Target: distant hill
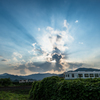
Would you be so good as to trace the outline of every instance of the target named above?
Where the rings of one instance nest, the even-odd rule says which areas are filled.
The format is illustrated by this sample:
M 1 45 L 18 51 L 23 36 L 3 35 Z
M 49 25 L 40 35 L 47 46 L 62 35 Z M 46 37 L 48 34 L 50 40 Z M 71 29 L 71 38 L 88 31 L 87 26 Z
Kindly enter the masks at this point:
M 17 80 L 26 79 L 22 77 L 24 76 L 13 75 L 6 73 L 2 74 L 0 74 L 0 78 L 10 78 L 12 81 Z
M 23 76 L 23 78 L 29 79 L 32 78 L 30 79 L 42 80 L 44 78 L 53 76 L 57 76 L 57 74 L 53 74 L 47 73 L 43 74 L 37 73 L 39 74 L 32 74 L 27 76 Z
M 56 75 L 60 76 L 57 74 L 53 74 L 47 73 L 43 74 L 37 73 L 39 74 L 33 74 L 25 76 L 12 75 L 7 73 L 3 73 L 5 74 L 0 74 L 0 78 L 10 78 L 12 81 L 17 80 L 27 79 L 31 79 L 42 80 L 44 78 L 54 76 L 58 76 Z
M 100 69 L 88 68 L 79 68 L 73 71 L 69 71 L 67 72 L 72 72 L 85 71 L 100 71 Z

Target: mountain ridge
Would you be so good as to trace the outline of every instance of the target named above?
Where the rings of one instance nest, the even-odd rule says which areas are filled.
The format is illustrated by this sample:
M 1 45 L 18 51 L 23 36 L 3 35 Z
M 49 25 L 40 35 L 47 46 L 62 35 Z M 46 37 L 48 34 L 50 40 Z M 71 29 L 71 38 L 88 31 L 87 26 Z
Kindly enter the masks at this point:
M 24 76 L 12 75 L 13 74 L 3 73 L 5 74 L 0 74 L 0 78 L 9 78 L 13 81 L 16 80 L 29 79 L 42 80 L 44 78 L 54 76 L 64 77 L 64 76 L 63 72 L 62 74 L 56 74 L 46 73 L 42 73 L 32 74 Z M 72 72 L 85 71 L 100 71 L 100 69 L 88 68 L 79 68 L 73 71 L 71 70 L 66 72 Z

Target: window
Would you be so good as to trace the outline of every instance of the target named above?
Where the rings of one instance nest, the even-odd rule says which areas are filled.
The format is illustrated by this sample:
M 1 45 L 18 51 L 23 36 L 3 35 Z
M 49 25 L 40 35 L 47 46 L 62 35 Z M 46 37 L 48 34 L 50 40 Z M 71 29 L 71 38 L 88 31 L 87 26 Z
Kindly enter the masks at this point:
M 74 74 L 72 74 L 72 77 L 74 77 Z
M 85 74 L 85 77 L 89 77 L 89 75 L 87 74 Z
M 69 75 L 69 74 L 65 76 L 68 77 L 69 77 Z
M 99 77 L 99 75 L 97 74 L 95 74 L 95 77 Z
M 78 77 L 83 77 L 83 74 L 78 74 Z
M 69 73 L 68 76 L 69 78 Z
M 94 74 L 90 74 L 90 77 L 94 77 Z

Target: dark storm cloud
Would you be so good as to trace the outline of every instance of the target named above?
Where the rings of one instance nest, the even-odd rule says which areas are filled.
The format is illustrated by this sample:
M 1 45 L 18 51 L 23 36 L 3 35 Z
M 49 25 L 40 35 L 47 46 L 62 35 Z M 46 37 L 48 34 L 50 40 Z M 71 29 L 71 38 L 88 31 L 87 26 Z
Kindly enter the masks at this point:
M 15 70 L 21 69 L 25 69 L 26 67 L 24 63 L 23 65 L 19 65 L 19 67 L 15 67 Z
M 57 62 L 59 65 L 60 61 L 60 60 L 62 57 L 61 51 L 56 47 L 54 47 L 54 49 L 52 53 L 52 59 L 50 60 L 56 60 L 56 64 Z
M 61 57 L 62 59 L 66 58 L 66 60 L 68 55 L 64 53 L 62 54 L 61 50 L 57 48 L 59 47 L 55 46 L 53 48 L 52 55 L 52 59 L 51 57 L 50 61 L 55 60 L 57 61 L 55 62 L 59 64 L 60 62 Z M 63 38 L 61 36 L 57 34 L 56 37 L 56 42 L 60 40 L 61 39 Z M 52 36 L 48 38 L 50 39 L 51 40 L 52 40 Z M 64 58 L 61 56 L 64 55 Z
M 52 60 L 56 60 L 56 64 L 57 62 L 59 65 L 60 61 L 60 58 L 61 60 L 62 56 L 57 54 L 55 54 L 52 56 Z
M 55 63 L 55 65 L 51 64 L 53 63 L 48 62 L 40 63 L 36 62 L 31 65 L 33 65 L 36 67 L 28 67 L 29 70 L 35 72 L 35 71 L 38 72 L 42 72 L 49 71 L 53 69 L 54 71 L 58 70 L 56 71 L 61 71 L 62 69 L 62 65 L 58 64 L 60 63 Z
M 56 41 L 59 41 L 62 37 L 59 35 L 57 35 Z
M 25 66 L 25 64 L 21 65 L 20 64 L 18 68 L 17 66 L 13 69 L 18 70 L 20 70 L 20 72 L 22 75 L 25 71 L 24 72 L 25 68 L 30 70 L 32 72 L 44 72 L 49 71 L 53 69 L 55 71 L 59 71 L 59 72 L 64 69 L 61 68 L 63 68 L 62 65 L 61 65 L 58 63 L 53 64 L 49 62 L 35 62 L 33 63 L 28 63 L 28 67 Z
M 25 70 L 23 69 L 21 69 L 20 72 L 20 74 L 26 74 Z
M 61 51 L 56 47 L 54 47 L 54 49 L 52 53 L 61 53 Z
M 58 63 L 53 64 L 50 62 L 48 62 L 40 63 L 37 62 L 32 64 L 36 66 L 37 67 L 41 67 L 39 68 L 43 71 L 49 71 L 53 69 L 54 71 L 58 70 L 56 71 L 61 71 L 62 69 L 62 65 L 61 65 Z
M 8 61 L 6 59 L 2 59 L 1 61 Z

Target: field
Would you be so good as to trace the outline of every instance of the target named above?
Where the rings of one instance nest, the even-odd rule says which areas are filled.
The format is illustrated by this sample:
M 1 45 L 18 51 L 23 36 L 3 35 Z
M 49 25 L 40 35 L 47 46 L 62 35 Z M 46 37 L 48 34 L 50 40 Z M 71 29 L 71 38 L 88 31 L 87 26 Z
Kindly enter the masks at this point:
M 57 76 L 51 76 L 53 77 L 49 77 L 42 79 L 44 80 L 38 81 L 33 82 L 33 84 L 29 86 L 28 84 L 24 84 L 22 87 L 22 84 L 14 86 L 10 86 L 6 85 L 7 86 L 0 87 L 0 100 L 30 100 L 28 99 L 33 100 L 100 100 L 100 78 L 96 78 L 92 79 L 93 78 L 82 79 L 80 78 L 72 80 L 66 80 L 62 79 Z
M 20 87 L 16 86 L 18 87 L 1 87 L 0 90 L 0 100 L 30 100 L 28 99 L 29 97 L 29 92 L 31 88 L 31 86 L 18 86 Z
M 25 90 L 21 90 L 17 89 L 19 90 L 15 90 L 5 91 L 0 91 L 0 100 L 30 100 L 28 99 L 29 97 L 29 92 L 30 90 L 29 89 Z
M 14 82 L 16 83 L 12 82 L 9 78 L 2 79 L 4 78 L 0 79 L 0 100 L 28 100 L 29 96 L 29 92 L 32 87 L 32 83 L 20 83 L 19 85 L 19 82 Z

